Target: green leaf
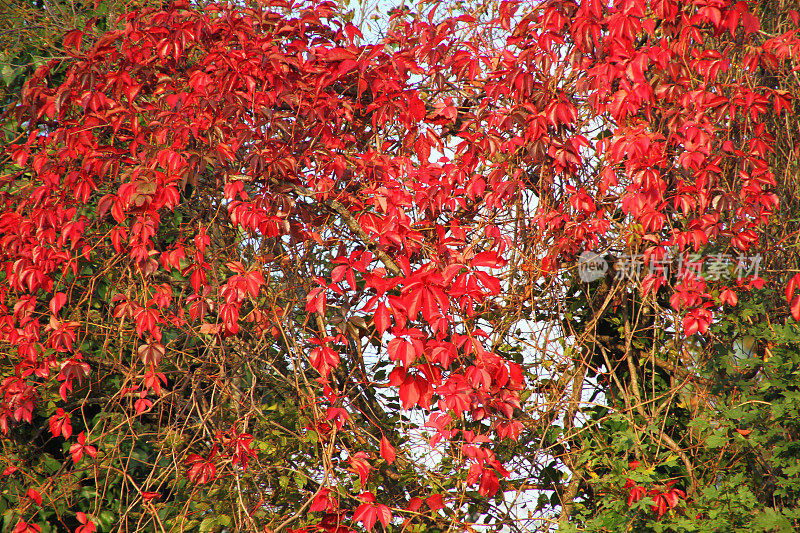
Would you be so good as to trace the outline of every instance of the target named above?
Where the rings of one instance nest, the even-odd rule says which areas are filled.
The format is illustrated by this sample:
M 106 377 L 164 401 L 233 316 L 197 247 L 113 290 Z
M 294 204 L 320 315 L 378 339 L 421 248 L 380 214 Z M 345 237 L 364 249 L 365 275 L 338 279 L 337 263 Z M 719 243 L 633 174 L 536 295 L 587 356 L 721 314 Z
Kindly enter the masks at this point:
M 99 513 L 98 518 L 100 522 L 104 529 L 111 530 L 115 519 L 115 515 L 112 511 L 108 510 L 104 510 Z
M 199 530 L 202 532 L 212 531 L 216 527 L 217 523 L 216 519 L 212 517 L 208 517 L 201 522 Z
M 706 439 L 706 445 L 710 448 L 718 448 L 726 446 L 728 442 L 727 436 L 716 430 L 713 434 Z
M 16 77 L 17 71 L 8 64 L 4 64 L 0 69 L 0 73 L 4 82 L 7 86 L 11 85 Z
M 758 528 L 756 531 L 761 531 L 775 533 L 792 533 L 796 531 L 787 518 L 772 508 L 767 507 L 762 514 L 757 517 L 753 525 Z

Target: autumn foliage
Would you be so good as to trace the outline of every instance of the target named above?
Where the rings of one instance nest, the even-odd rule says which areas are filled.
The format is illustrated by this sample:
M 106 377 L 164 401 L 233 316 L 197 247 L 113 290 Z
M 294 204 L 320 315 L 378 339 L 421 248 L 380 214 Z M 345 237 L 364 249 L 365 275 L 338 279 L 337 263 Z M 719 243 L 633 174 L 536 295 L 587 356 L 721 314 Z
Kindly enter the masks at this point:
M 212 3 L 201 8 L 183 1 L 128 12 L 104 25 L 96 17 L 63 35 L 63 54 L 38 67 L 4 109 L 5 157 L 0 168 L 0 403 L 3 483 L 16 488 L 0 495 L 5 526 L 15 531 L 281 531 L 310 532 L 470 530 L 479 520 L 493 528 L 616 530 L 700 530 L 713 524 L 797 526 L 798 474 L 786 461 L 798 447 L 796 388 L 800 277 L 796 252 L 796 104 L 800 41 L 797 6 L 725 0 L 427 2 L 392 12 L 379 37 L 354 23 L 335 3 L 265 0 L 247 5 Z M 752 503 L 718 516 L 720 468 L 730 462 L 729 482 L 754 483 Z M 612 263 L 605 277 L 579 281 L 576 262 L 589 249 Z M 642 261 L 636 276 L 624 276 L 623 257 Z M 726 258 L 717 275 L 708 275 L 709 257 Z M 754 472 L 775 486 L 765 493 Z

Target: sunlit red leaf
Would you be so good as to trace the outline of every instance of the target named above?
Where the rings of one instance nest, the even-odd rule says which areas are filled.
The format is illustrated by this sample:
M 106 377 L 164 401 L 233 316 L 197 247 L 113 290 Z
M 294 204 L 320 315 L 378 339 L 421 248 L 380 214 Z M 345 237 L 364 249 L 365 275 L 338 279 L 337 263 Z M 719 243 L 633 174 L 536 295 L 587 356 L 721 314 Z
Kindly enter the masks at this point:
M 338 501 L 332 494 L 331 490 L 326 488 L 322 488 L 315 497 L 309 509 L 312 512 L 324 511 L 331 512 L 338 509 Z
M 396 454 L 394 447 L 389 443 L 388 439 L 384 436 L 381 439 L 380 448 L 380 452 L 382 457 L 386 460 L 388 464 L 392 464 L 395 460 Z
M 357 473 L 362 487 L 364 487 L 372 467 L 369 462 L 369 456 L 364 452 L 358 452 L 351 456 L 349 460 L 352 471 L 353 470 Z
M 432 511 L 437 511 L 446 507 L 441 494 L 433 494 L 426 499 L 427 504 Z
M 353 521 L 362 523 L 367 531 L 372 531 L 378 517 L 376 507 L 371 503 L 366 503 L 366 502 L 357 507 L 353 516 Z

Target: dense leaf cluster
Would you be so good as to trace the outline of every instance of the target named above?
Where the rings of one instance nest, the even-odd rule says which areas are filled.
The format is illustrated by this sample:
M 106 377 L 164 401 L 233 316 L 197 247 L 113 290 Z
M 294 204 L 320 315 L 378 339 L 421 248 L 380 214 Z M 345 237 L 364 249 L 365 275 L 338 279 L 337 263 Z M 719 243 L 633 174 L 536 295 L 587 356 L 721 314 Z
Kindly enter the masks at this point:
M 15 6 L 49 21 L 27 48 L 9 47 L 2 57 L 4 154 L 0 164 L 0 454 L 2 528 L 16 531 L 281 531 L 310 532 L 474 530 L 482 526 L 520 531 L 792 531 L 800 527 L 800 425 L 800 314 L 797 199 L 798 6 L 726 0 L 572 0 L 423 3 L 393 12 L 381 35 L 364 35 L 336 3 L 277 0 L 199 6 L 182 1 L 122 9 L 118 4 Z M 0 19 L 3 39 L 33 31 Z

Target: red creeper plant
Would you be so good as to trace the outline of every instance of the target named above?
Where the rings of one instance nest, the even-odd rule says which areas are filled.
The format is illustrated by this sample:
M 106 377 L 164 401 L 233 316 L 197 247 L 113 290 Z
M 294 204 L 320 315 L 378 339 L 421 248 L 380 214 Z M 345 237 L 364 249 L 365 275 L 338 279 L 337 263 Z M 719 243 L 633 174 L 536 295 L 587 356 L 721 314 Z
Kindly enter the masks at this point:
M 183 1 L 127 13 L 107 32 L 90 23 L 63 36 L 67 56 L 36 69 L 5 113 L 6 154 L 0 179 L 0 336 L 5 352 L 0 398 L 3 459 L 46 503 L 20 490 L 2 499 L 9 528 L 100 529 L 327 531 L 469 528 L 478 519 L 530 531 L 560 517 L 561 527 L 627 527 L 625 508 L 601 496 L 618 490 L 613 465 L 668 452 L 661 479 L 681 479 L 688 489 L 649 489 L 657 520 L 676 508 L 713 502 L 706 451 L 723 441 L 691 425 L 691 409 L 718 411 L 699 418 L 717 433 L 733 415 L 747 372 L 713 374 L 727 310 L 771 289 L 753 268 L 725 266 L 727 276 L 703 276 L 708 254 L 791 254 L 791 245 L 768 246 L 768 234 L 790 243 L 793 221 L 776 223 L 790 178 L 775 171 L 795 130 L 776 127 L 794 111 L 796 87 L 787 83 L 800 51 L 796 11 L 771 12 L 757 2 L 644 0 L 464 3 L 429 2 L 393 12 L 384 36 L 369 42 L 332 3 L 264 0 L 247 7 L 212 3 L 201 9 Z M 586 249 L 602 250 L 604 261 L 634 257 L 647 265 L 631 283 L 612 265 L 602 279 L 577 281 L 569 268 Z M 772 309 L 798 320 L 796 301 L 785 309 L 771 301 Z M 521 506 L 536 499 L 538 515 L 524 520 Z M 629 484 L 628 508 L 648 489 Z M 787 480 L 778 495 L 789 502 L 795 488 Z M 560 329 L 538 342 L 543 323 Z M 792 477 L 782 466 L 763 475 Z M 792 335 L 771 330 L 788 347 Z M 783 295 L 793 303 L 794 277 Z M 501 511 L 512 493 L 522 498 Z
M 428 159 L 445 144 L 432 127 L 453 118 L 451 109 L 423 101 L 418 77 L 448 76 L 464 57 L 445 53 L 446 44 L 475 29 L 472 16 L 403 21 L 382 44 L 362 45 L 360 32 L 337 16 L 333 4 L 264 3 L 251 9 L 209 5 L 203 12 L 177 1 L 163 10 L 146 9 L 123 16 L 117 28 L 102 34 L 88 25 L 63 37 L 69 59 L 42 66 L 26 83 L 19 102 L 9 109 L 12 138 L 2 185 L 3 334 L 14 362 L 3 384 L 0 422 L 26 475 L 50 479 L 54 490 L 72 493 L 71 475 L 92 486 L 113 485 L 123 503 L 114 509 L 100 495 L 81 496 L 82 515 L 63 514 L 57 505 L 32 514 L 21 506 L 10 519 L 84 529 L 90 510 L 105 529 L 115 522 L 171 528 L 266 527 L 282 529 L 297 521 L 323 491 L 335 491 L 324 508 L 354 526 L 387 525 L 408 498 L 444 494 L 456 513 L 469 486 L 492 497 L 508 473 L 491 449 L 493 439 L 519 435 L 520 422 L 513 419 L 524 380 L 520 365 L 495 353 L 479 323 L 482 308 L 502 292 L 495 270 L 505 266 L 506 240 L 491 222 L 491 209 L 464 222 L 458 211 L 469 207 L 462 191 L 478 174 Z M 402 444 L 395 403 L 440 415 L 434 427 L 456 443 L 462 430 L 470 442 L 445 461 L 433 488 Z M 439 507 L 417 517 L 437 524 Z M 47 449 L 48 468 L 30 453 Z M 381 381 L 394 389 L 387 395 L 373 392 Z M 49 421 L 49 435 L 36 430 L 42 416 Z M 476 64 L 457 76 L 480 76 Z

